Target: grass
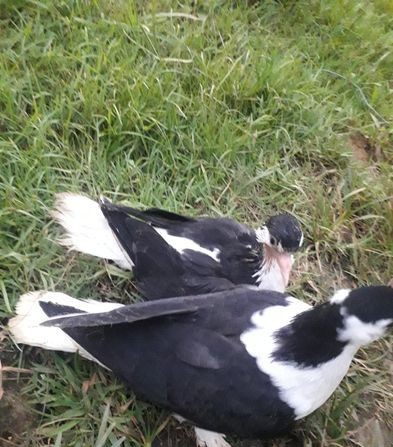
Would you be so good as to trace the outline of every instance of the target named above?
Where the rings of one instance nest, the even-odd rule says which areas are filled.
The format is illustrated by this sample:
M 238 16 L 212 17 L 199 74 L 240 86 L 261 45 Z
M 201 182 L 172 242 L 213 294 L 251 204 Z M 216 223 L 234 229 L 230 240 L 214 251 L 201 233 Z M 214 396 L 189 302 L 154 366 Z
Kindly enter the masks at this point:
M 392 135 L 393 9 L 390 0 L 363 2 L 352 0 L 310 1 L 205 1 L 191 2 L 107 0 L 83 1 L 20 0 L 12 2 L 0 0 L 0 288 L 0 319 L 5 325 L 20 294 L 28 290 L 46 288 L 65 291 L 71 295 L 129 302 L 134 297 L 130 278 L 115 268 L 65 251 L 54 243 L 58 232 L 48 216 L 55 192 L 72 190 L 95 196 L 100 193 L 139 206 L 156 206 L 191 214 L 229 215 L 256 226 L 266 215 L 280 209 L 292 211 L 302 220 L 307 238 L 307 249 L 299 256 L 290 291 L 310 303 L 324 301 L 340 286 L 387 283 L 393 276 L 393 140 Z M 6 446 L 150 446 L 152 441 L 166 445 L 187 445 L 187 435 L 167 419 L 167 414 L 134 399 L 110 374 L 80 358 L 25 348 L 20 352 L 2 332 L 0 336 L 2 365 L 28 369 L 30 373 L 3 371 L 4 398 L 0 401 L 0 444 Z M 360 352 L 347 377 L 331 399 L 313 415 L 299 423 L 293 434 L 266 446 L 387 446 L 393 431 L 392 338 L 387 338 Z

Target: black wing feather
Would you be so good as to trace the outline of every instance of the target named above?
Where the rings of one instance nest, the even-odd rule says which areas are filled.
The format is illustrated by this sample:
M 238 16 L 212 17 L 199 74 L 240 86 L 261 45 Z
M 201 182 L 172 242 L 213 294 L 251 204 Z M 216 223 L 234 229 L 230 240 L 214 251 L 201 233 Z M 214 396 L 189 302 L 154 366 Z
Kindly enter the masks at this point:
M 280 304 L 287 305 L 284 294 L 272 291 L 251 289 L 247 286 L 239 286 L 235 288 L 215 293 L 169 298 L 165 300 L 160 300 L 137 303 L 120 307 L 113 310 L 100 313 L 86 313 L 78 315 L 62 316 L 58 318 L 52 318 L 40 324 L 44 326 L 51 326 L 63 328 L 80 327 L 94 327 L 127 323 L 134 323 L 160 317 L 190 316 L 194 314 L 194 318 L 199 318 L 203 315 L 204 321 L 209 321 L 208 326 L 212 328 L 217 326 L 221 328 L 222 333 L 227 335 L 237 331 L 237 323 L 239 315 L 243 317 L 244 312 L 243 307 L 247 305 L 257 309 L 262 309 L 267 306 Z M 46 302 L 42 302 L 41 306 L 45 309 Z M 51 307 L 57 304 L 50 303 Z
M 215 332 L 198 327 L 198 331 L 195 331 L 193 338 L 187 338 L 179 341 L 175 353 L 177 358 L 186 364 L 200 368 L 211 369 L 220 369 L 225 365 L 225 361 L 234 349 L 234 344 L 227 338 Z M 212 341 L 213 337 L 215 341 L 208 344 L 207 345 L 206 340 Z
M 132 323 L 149 319 L 161 316 L 169 316 L 173 315 L 193 312 L 198 310 L 198 306 L 188 297 L 180 297 L 178 298 L 137 303 L 117 308 L 113 310 L 100 313 L 81 313 L 80 315 L 64 316 L 47 320 L 42 323 L 43 326 L 50 326 L 62 328 L 81 327 L 86 327 L 112 325 L 124 323 Z M 41 307 L 45 310 L 47 305 L 56 306 L 52 303 L 41 302 Z
M 234 283 L 226 277 L 222 264 L 205 254 L 192 250 L 186 250 L 181 254 L 165 241 L 152 226 L 131 217 L 115 208 L 106 211 L 106 217 L 110 226 L 123 248 L 135 265 L 133 270 L 138 289 L 145 298 L 153 300 L 186 295 L 199 294 L 231 289 L 235 287 Z
M 101 209 L 104 215 L 110 220 L 112 213 L 119 213 L 133 217 L 155 226 L 162 228 L 169 228 L 174 225 L 188 223 L 196 221 L 195 219 L 157 208 L 152 208 L 141 211 L 128 206 L 112 204 L 109 200 L 102 198 L 100 202 Z
M 160 299 L 172 296 L 180 296 L 185 295 L 189 292 L 183 281 L 184 267 L 180 254 L 163 239 L 156 231 L 153 227 L 141 221 L 131 217 L 115 206 L 103 207 L 105 216 L 112 230 L 123 248 L 134 264 L 133 270 L 138 289 L 146 299 Z

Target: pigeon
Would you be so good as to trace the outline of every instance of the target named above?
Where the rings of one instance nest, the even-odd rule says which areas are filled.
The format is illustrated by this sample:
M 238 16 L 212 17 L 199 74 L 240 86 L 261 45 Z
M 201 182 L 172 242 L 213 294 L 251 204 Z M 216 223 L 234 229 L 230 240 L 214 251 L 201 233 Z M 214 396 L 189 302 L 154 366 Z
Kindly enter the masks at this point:
M 249 284 L 259 288 L 283 292 L 287 286 L 293 262 L 293 254 L 302 246 L 304 238 L 299 221 L 293 216 L 287 213 L 278 214 L 271 217 L 259 228 L 255 230 L 232 219 L 224 217 L 218 218 L 205 217 L 193 218 L 154 208 L 141 211 L 125 206 L 112 204 L 108 199 L 102 198 L 97 203 L 86 196 L 70 193 L 60 193 L 57 197 L 52 216 L 66 231 L 61 243 L 71 249 L 113 261 L 122 268 L 131 270 L 136 266 L 131 254 L 133 244 L 137 244 L 141 233 L 135 231 L 136 221 L 143 222 L 153 228 L 155 233 L 145 230 L 144 242 L 147 255 L 149 248 L 148 234 L 154 239 L 158 234 L 164 242 L 162 246 L 164 251 L 160 256 L 164 262 L 173 250 L 177 252 L 182 271 L 191 272 L 197 284 L 194 288 L 188 289 L 187 294 L 206 293 L 225 289 L 231 285 Z M 185 293 L 176 293 L 167 296 L 178 296 Z M 153 299 L 167 298 L 163 294 Z M 212 278 L 220 278 L 221 281 L 211 281 Z M 213 282 L 218 289 L 211 288 Z
M 198 447 L 230 447 L 225 435 L 234 435 L 244 438 L 270 438 L 288 432 L 296 421 L 307 416 L 321 406 L 336 389 L 347 372 L 353 358 L 359 348 L 383 336 L 393 325 L 393 289 L 386 286 L 374 286 L 339 290 L 325 303 L 312 306 L 281 292 L 238 286 L 232 289 L 214 293 L 147 301 L 129 305 L 76 299 L 62 293 L 43 291 L 27 293 L 20 298 L 16 308 L 16 316 L 9 321 L 8 329 L 15 342 L 54 350 L 78 353 L 110 370 L 139 397 L 171 411 L 195 425 Z

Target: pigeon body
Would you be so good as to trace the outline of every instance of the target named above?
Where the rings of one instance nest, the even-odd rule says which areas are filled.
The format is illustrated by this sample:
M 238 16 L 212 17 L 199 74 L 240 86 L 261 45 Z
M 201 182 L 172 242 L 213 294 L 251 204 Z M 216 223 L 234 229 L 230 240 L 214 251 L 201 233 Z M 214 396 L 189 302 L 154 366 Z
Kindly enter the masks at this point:
M 145 294 L 147 298 L 155 299 L 186 294 L 206 293 L 226 289 L 234 285 L 247 284 L 260 288 L 284 292 L 287 285 L 293 261 L 293 253 L 300 248 L 303 242 L 303 235 L 298 220 L 289 214 L 280 214 L 272 217 L 260 228 L 256 230 L 228 218 L 190 218 L 159 209 L 137 210 L 133 208 L 113 204 L 104 198 L 99 203 L 80 195 L 65 193 L 58 195 L 53 216 L 66 231 L 62 243 L 72 249 L 85 253 L 111 260 L 123 268 L 135 270 L 138 266 L 133 255 L 133 246 L 137 245 L 138 252 L 143 244 L 146 257 L 153 257 L 149 252 L 154 253 L 155 263 L 160 271 L 166 269 L 165 263 L 168 258 L 179 265 L 179 272 L 188 276 L 188 289 L 168 290 L 168 294 Z M 160 253 L 157 249 L 158 243 L 157 234 L 161 240 Z M 147 282 L 139 273 L 139 280 L 143 282 Z M 145 263 L 143 270 L 147 270 Z
M 77 352 L 109 369 L 140 397 L 170 410 L 188 420 L 201 429 L 217 433 L 233 434 L 248 438 L 268 438 L 287 431 L 295 421 L 310 414 L 327 400 L 345 375 L 358 348 L 382 336 L 393 323 L 393 288 L 380 286 L 338 291 L 327 303 L 312 307 L 292 297 L 276 292 L 239 287 L 214 294 L 172 298 L 124 306 L 119 304 L 77 300 L 66 295 L 49 292 L 36 292 L 22 296 L 17 308 L 17 316 L 9 322 L 10 331 L 16 342 L 58 350 Z

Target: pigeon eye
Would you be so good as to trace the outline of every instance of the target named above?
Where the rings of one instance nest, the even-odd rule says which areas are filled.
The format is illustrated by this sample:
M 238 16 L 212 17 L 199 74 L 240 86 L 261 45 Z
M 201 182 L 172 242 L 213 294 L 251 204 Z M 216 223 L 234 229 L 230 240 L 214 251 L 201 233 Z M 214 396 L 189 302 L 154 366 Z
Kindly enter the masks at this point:
M 270 242 L 272 245 L 276 245 L 276 239 L 274 237 L 270 237 Z

